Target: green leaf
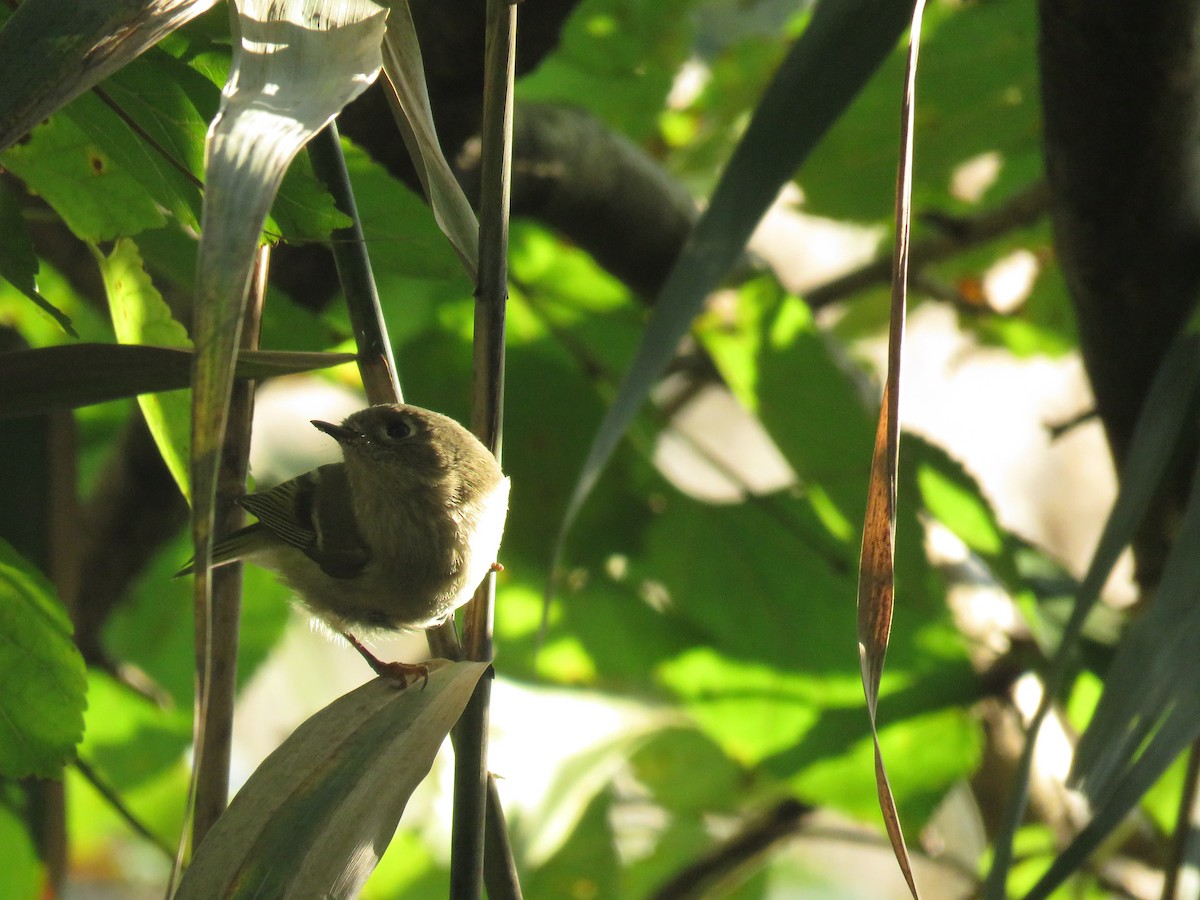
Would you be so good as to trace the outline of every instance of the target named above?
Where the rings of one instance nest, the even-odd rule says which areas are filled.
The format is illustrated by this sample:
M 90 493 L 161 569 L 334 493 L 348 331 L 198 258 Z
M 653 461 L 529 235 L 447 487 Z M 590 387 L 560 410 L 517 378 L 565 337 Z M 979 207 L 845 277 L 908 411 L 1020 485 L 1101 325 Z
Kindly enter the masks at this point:
M 4 847 L 5 861 L 0 870 L 0 896 L 15 898 L 30 898 L 44 895 L 43 883 L 44 873 L 28 828 L 9 803 L 0 798 L 0 847 Z M 0 791 L 9 792 L 17 789 L 15 785 L 0 785 Z
M 191 601 L 192 585 L 189 579 L 174 577 L 190 554 L 190 543 L 182 535 L 166 545 L 137 580 L 125 602 L 105 625 L 104 642 L 112 656 L 136 665 L 172 696 L 178 706 L 189 710 L 194 687 L 194 627 Z M 257 566 L 245 565 L 243 572 L 243 593 L 238 645 L 237 686 L 240 691 L 282 638 L 291 614 L 292 591 L 278 581 L 274 573 Z
M 781 188 L 875 71 L 910 20 L 913 4 L 907 0 L 825 0 L 817 5 L 809 24 L 778 70 L 699 222 L 692 231 L 657 298 L 639 350 L 607 415 L 598 429 L 564 517 L 564 535 L 595 483 L 600 471 L 676 351 L 707 296 L 738 257 L 755 226 Z
M 639 143 L 654 138 L 660 113 L 677 72 L 686 59 L 694 29 L 691 8 L 698 5 L 689 0 L 587 0 L 577 5 L 564 27 L 557 50 L 532 73 L 520 79 L 516 88 L 518 102 L 544 102 L 583 105 L 614 129 Z
M 183 325 L 176 321 L 144 269 L 137 245 L 130 240 L 119 240 L 108 257 L 93 248 L 105 286 L 117 340 L 125 344 L 191 348 L 191 342 Z M 189 498 L 188 465 L 190 454 L 190 395 L 186 390 L 139 395 L 138 400 L 148 427 L 168 468 L 185 498 Z
M 0 151 L 10 146 L 40 120 L 126 64 L 177 27 L 212 6 L 214 0 L 172 0 L 151 4 L 135 0 L 81 3 L 76 0 L 33 0 L 21 4 L 0 32 L 0 83 L 6 87 L 0 94 Z
M 118 398 L 181 388 L 189 384 L 193 354 L 187 350 L 163 347 L 80 343 L 71 345 L 0 354 L 0 419 L 43 413 L 48 410 L 81 407 Z M 353 362 L 354 354 L 302 353 L 275 351 L 246 351 L 239 354 L 236 370 L 238 378 L 263 378 Z
M 49 204 L 80 239 L 96 243 L 162 226 L 167 221 L 163 211 L 140 181 L 137 173 L 120 165 L 65 111 L 35 128 L 29 140 L 0 153 L 0 163 L 20 178 Z
M 595 796 L 588 805 L 579 823 L 570 835 L 568 840 L 551 859 L 525 878 L 523 887 L 529 897 L 623 897 L 620 882 L 621 863 L 618 856 L 612 820 L 613 804 L 613 790 L 608 788 Z
M 43 576 L 8 544 L 0 540 L 0 672 L 8 673 L 4 691 L 0 693 L 0 777 L 17 778 L 32 776 L 58 779 L 82 735 L 86 691 L 85 666 L 72 638 L 72 626 L 53 589 Z
M 427 686 L 400 690 L 386 679 L 375 679 L 331 704 L 299 727 L 255 772 L 202 843 L 179 888 L 178 898 L 354 896 L 361 887 L 391 838 L 411 793 L 421 781 L 489 663 L 452 662 L 431 671 Z
M 1040 110 L 1036 55 L 1037 11 L 1027 3 L 936 4 L 929 9 L 922 39 L 915 141 L 914 207 L 963 208 L 965 204 L 950 195 L 951 180 L 956 166 L 985 153 L 996 153 L 1000 169 L 981 199 L 1000 198 L 1030 183 L 1041 174 Z M 904 68 L 904 54 L 899 50 L 889 56 L 877 76 L 869 82 L 818 148 L 797 180 L 805 191 L 805 209 L 817 215 L 864 221 L 883 221 L 891 216 L 896 170 L 896 118 L 897 86 Z
M 384 38 L 383 53 L 384 68 L 392 88 L 387 94 L 407 148 L 438 224 L 458 254 L 472 282 L 477 280 L 479 242 L 479 224 L 474 212 L 443 154 L 434 124 L 417 37 L 407 0 L 395 0 L 391 5 L 391 18 Z
M 19 202 L 8 185 L 0 182 L 0 234 L 4 234 L 4 240 L 0 242 L 0 278 L 5 279 L 55 320 L 69 336 L 79 339 L 69 318 L 38 293 L 36 282 L 39 265 L 21 210 Z

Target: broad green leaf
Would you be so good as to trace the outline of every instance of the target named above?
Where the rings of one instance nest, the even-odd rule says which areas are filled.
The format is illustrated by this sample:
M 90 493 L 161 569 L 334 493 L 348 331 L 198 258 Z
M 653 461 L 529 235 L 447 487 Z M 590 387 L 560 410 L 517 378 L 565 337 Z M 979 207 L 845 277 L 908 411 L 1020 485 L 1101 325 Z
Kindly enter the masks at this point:
M 410 795 L 428 771 L 435 756 L 489 664 L 460 662 L 447 664 L 431 671 L 427 686 L 399 690 L 385 679 L 376 679 L 334 702 L 299 727 L 257 770 L 201 844 L 177 892 L 180 898 L 354 896 L 367 878 L 391 838 Z
M 47 410 L 80 407 L 118 398 L 182 388 L 189 384 L 193 355 L 189 350 L 163 347 L 83 343 L 0 354 L 0 419 L 43 413 Z M 239 355 L 236 370 L 237 377 L 262 378 L 287 374 L 351 362 L 356 358 L 352 354 L 246 351 Z
M 95 143 L 85 129 L 64 111 L 34 129 L 29 140 L 0 153 L 0 163 L 38 192 L 80 239 L 96 243 L 162 226 L 168 221 L 162 209 L 140 181 L 137 173 L 120 165 L 101 147 Z
M 185 329 L 174 317 L 144 269 L 137 245 L 132 240 L 118 240 L 109 256 L 93 248 L 105 286 L 117 340 L 124 344 L 168 346 L 190 349 L 191 342 Z M 190 441 L 190 395 L 186 390 L 139 395 L 139 403 L 148 427 L 167 466 L 185 498 L 189 497 L 188 468 Z
M 0 672 L 7 673 L 4 692 L 0 692 L 0 776 L 7 778 L 37 777 L 59 778 L 64 765 L 74 756 L 74 748 L 82 736 L 86 689 L 84 663 L 72 639 L 72 626 L 50 583 L 6 542 L 0 541 Z
M 20 4 L 0 33 L 0 83 L 6 87 L 0 95 L 0 150 L 5 149 L 65 103 L 113 73 L 180 25 L 213 6 L 213 0 L 161 0 L 148 4 L 142 0 L 112 0 L 108 2 L 80 2 L 76 0 L 34 0 Z
M 388 94 L 396 120 L 436 220 L 459 256 L 473 284 L 477 278 L 479 241 L 479 225 L 473 210 L 442 152 L 433 120 L 419 45 L 407 0 L 394 0 L 390 4 L 391 14 L 383 46 L 383 64 L 391 90 Z
M 817 5 L 809 25 L 792 48 L 766 92 L 699 222 L 691 233 L 656 300 L 641 346 L 623 381 L 615 401 L 597 431 L 564 518 L 563 533 L 567 531 L 612 452 L 671 358 L 704 302 L 742 250 L 753 229 L 780 189 L 836 120 L 886 56 L 909 21 L 913 5 L 911 0 L 824 0 Z
M 8 185 L 0 182 L 0 233 L 5 237 L 0 243 L 0 277 L 10 283 L 56 321 L 66 333 L 75 338 L 79 337 L 72 326 L 70 319 L 38 293 L 36 281 L 39 265 L 21 210 L 19 202 Z
M 111 675 L 92 669 L 89 674 L 85 737 L 79 748 L 79 755 L 101 773 L 107 782 L 123 794 L 138 790 L 174 767 L 182 768 L 191 738 L 192 714 L 187 702 L 190 698 L 183 694 L 177 696 L 178 703 L 159 706 L 114 680 Z M 177 598 L 169 595 L 163 599 L 168 603 L 175 601 L 186 611 L 187 593 Z M 190 661 L 191 655 L 186 648 L 176 648 L 176 653 Z M 122 661 L 139 664 L 141 660 L 128 660 L 122 657 Z M 137 746 L 137 753 L 128 752 L 131 746 Z
M 963 209 L 971 205 L 951 196 L 951 183 L 956 167 L 972 159 L 993 153 L 999 171 L 981 196 L 986 200 L 1005 196 L 1041 175 L 1040 108 L 1036 58 L 1037 12 L 1034 6 L 1017 2 L 930 5 L 921 48 L 921 85 L 915 141 L 914 208 Z M 896 169 L 897 86 L 904 70 L 904 53 L 897 48 L 816 150 L 798 181 L 805 192 L 805 208 L 815 214 L 864 221 L 883 221 L 891 216 Z
M 217 472 L 247 294 L 262 227 L 288 165 L 307 141 L 371 83 L 381 67 L 380 48 L 386 11 L 367 0 L 340 3 L 274 2 L 267 0 L 244 0 L 237 12 L 233 62 L 220 110 L 207 135 L 202 239 L 198 256 L 194 338 L 197 352 L 193 378 L 193 458 L 191 480 L 193 488 L 198 566 L 207 562 Z
M 1003 552 L 1005 539 L 993 512 L 974 484 L 960 467 L 957 472 L 949 471 L 947 466 L 923 459 L 916 469 L 916 479 L 925 505 L 929 512 L 948 527 L 971 551 L 987 558 L 994 558 Z

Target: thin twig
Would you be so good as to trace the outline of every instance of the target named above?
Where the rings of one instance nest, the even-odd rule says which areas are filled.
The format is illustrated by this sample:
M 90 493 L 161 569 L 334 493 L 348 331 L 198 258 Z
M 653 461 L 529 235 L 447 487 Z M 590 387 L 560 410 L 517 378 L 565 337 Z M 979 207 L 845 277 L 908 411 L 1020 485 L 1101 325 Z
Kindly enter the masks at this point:
M 730 838 L 717 845 L 694 862 L 678 872 L 658 888 L 651 896 L 655 900 L 681 900 L 685 898 L 709 896 L 716 885 L 737 871 L 759 859 L 773 847 L 797 834 L 813 808 L 790 798 L 778 804 L 760 817 L 748 823 Z
M 203 182 L 181 161 L 175 157 L 155 139 L 101 87 L 97 86 L 91 88 L 96 97 L 107 106 L 145 143 L 155 151 L 197 189 L 203 190 Z
M 105 800 L 123 821 L 139 836 L 143 838 L 163 854 L 168 861 L 173 861 L 175 856 L 175 848 L 145 825 L 128 806 L 116 790 L 99 776 L 89 763 L 77 757 L 73 764 L 84 778 Z
M 971 247 L 986 243 L 1010 232 L 1031 226 L 1048 214 L 1048 189 L 1044 181 L 1039 181 L 1008 198 L 999 206 L 974 217 L 955 219 L 953 228 L 943 228 L 941 233 L 912 243 L 909 256 L 910 270 L 915 272 L 925 265 L 956 255 Z M 890 255 L 875 260 L 856 270 L 806 292 L 805 301 L 815 311 L 872 287 L 887 284 L 891 280 L 893 261 Z

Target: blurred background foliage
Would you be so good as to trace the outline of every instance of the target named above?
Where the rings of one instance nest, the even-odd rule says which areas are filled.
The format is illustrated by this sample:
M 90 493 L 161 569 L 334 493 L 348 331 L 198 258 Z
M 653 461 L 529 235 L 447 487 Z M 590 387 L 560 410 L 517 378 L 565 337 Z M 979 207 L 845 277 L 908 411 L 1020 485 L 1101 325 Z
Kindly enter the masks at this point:
M 542 630 L 552 542 L 596 426 L 637 345 L 647 313 L 643 297 L 599 266 L 585 247 L 532 212 L 513 223 L 504 460 L 514 486 L 497 600 L 497 675 L 526 705 L 497 703 L 501 777 L 506 744 L 536 763 L 546 784 L 533 793 L 514 774 L 504 784 L 527 897 L 647 897 L 724 846 L 726 867 L 710 891 L 726 896 L 863 896 L 848 868 L 890 884 L 898 878 L 880 841 L 871 747 L 854 642 L 854 598 L 878 381 L 862 348 L 886 329 L 886 277 L 873 276 L 808 306 L 823 281 L 753 252 L 701 316 L 672 376 L 623 444 L 573 530 Z M 17 287 L 33 265 L 38 291 L 88 341 L 115 341 L 90 245 L 126 241 L 179 321 L 189 323 L 200 190 L 149 142 L 201 178 L 203 138 L 229 64 L 225 11 L 219 8 L 183 28 L 103 83 L 103 91 L 143 131 L 137 134 L 96 94 L 84 94 L 2 155 L 0 243 L 28 251 L 0 280 L 0 322 L 11 339 L 38 348 L 73 341 Z M 1043 205 L 974 238 L 970 222 L 1039 187 L 1042 162 L 1033 5 L 1014 0 L 932 3 L 923 40 L 914 194 L 917 248 L 967 235 L 921 265 L 914 306 L 945 305 L 972 339 L 1021 358 L 1075 353 L 1077 340 Z M 1004 760 L 988 749 L 980 703 L 1006 695 L 1022 664 L 982 657 L 945 600 L 958 574 L 931 561 L 924 535 L 935 526 L 962 542 L 985 579 L 1011 593 L 1035 635 L 1062 623 L 1052 604 L 1073 589 L 1061 561 L 1006 529 L 966 468 L 932 443 L 914 438 L 905 443 L 897 556 L 898 616 L 883 682 L 881 739 L 903 820 L 938 896 L 965 896 L 980 876 L 985 842 L 957 841 L 947 808 L 992 820 L 985 792 L 970 800 L 970 779 L 1003 781 Z M 192 686 L 190 586 L 171 577 L 188 553 L 179 501 L 166 485 L 154 495 L 160 523 L 139 553 L 116 545 L 90 551 L 139 558 L 98 613 L 78 613 L 94 601 L 88 580 L 64 592 L 89 666 L 79 766 L 65 770 L 71 879 L 153 891 L 167 865 L 152 843 L 133 834 L 93 782 L 109 787 L 162 843 L 172 843 L 182 808 Z M 587 114 L 703 202 L 807 12 L 781 0 L 582 0 L 517 84 L 518 104 L 563 104 Z M 371 132 L 346 125 L 346 152 L 407 401 L 467 418 L 473 289 L 404 172 L 373 159 Z M 888 250 L 903 53 L 896 51 L 799 172 L 782 214 L 832 219 L 853 241 L 828 251 L 837 274 Z M 267 230 L 281 241 L 261 332 L 266 349 L 345 350 L 352 334 L 319 242 L 341 221 L 301 155 L 284 185 Z M 105 490 L 129 453 L 148 466 L 132 400 L 78 410 L 71 418 L 71 472 L 86 516 L 113 499 Z M 297 622 L 284 590 L 261 572 L 247 571 L 238 678 L 249 686 L 277 661 Z M 368 889 L 369 896 L 434 896 L 445 881 L 440 832 L 414 807 Z M 6 780 L 0 810 L 0 896 L 32 896 L 41 878 L 31 793 Z M 6 422 L 4 478 L 38 491 L 63 474 L 23 467 L 38 445 Z M 1017 303 L 998 311 L 984 275 L 1013 255 L 1035 262 Z M 695 398 L 713 390 L 731 395 L 744 412 L 706 418 L 702 446 L 678 422 Z M 739 455 L 756 420 L 786 465 L 769 485 Z M 1035 825 L 1022 835 L 1024 859 L 1037 869 L 1055 852 L 1051 830 Z M 718 498 L 678 475 L 679 444 L 703 461 Z M 29 524 L 6 514 L 4 535 L 35 569 L 47 565 L 37 546 L 20 546 Z M 784 824 L 740 858 L 734 840 L 772 813 Z M 1097 695 L 1095 677 L 1080 679 L 1071 712 L 1083 722 Z M 1161 829 L 1172 819 L 1173 793 L 1165 788 L 1145 802 Z M 1090 645 L 1089 667 L 1101 670 L 1109 650 L 1102 639 Z M 865 863 L 829 849 L 859 846 Z M 345 386 L 352 372 L 315 375 Z M 1085 877 L 1073 897 L 1101 890 Z

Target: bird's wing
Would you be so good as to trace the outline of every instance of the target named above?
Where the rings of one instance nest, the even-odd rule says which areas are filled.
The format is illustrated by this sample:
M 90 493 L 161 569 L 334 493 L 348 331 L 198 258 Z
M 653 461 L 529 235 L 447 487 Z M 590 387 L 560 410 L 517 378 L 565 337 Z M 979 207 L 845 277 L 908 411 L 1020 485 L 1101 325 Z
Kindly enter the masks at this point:
M 359 575 L 371 558 L 371 553 L 358 528 L 353 509 L 351 489 L 342 463 L 323 466 L 267 491 L 246 496 L 241 501 L 242 506 L 259 518 L 261 524 L 285 542 L 299 549 L 316 562 L 327 575 L 337 578 L 352 578 Z

